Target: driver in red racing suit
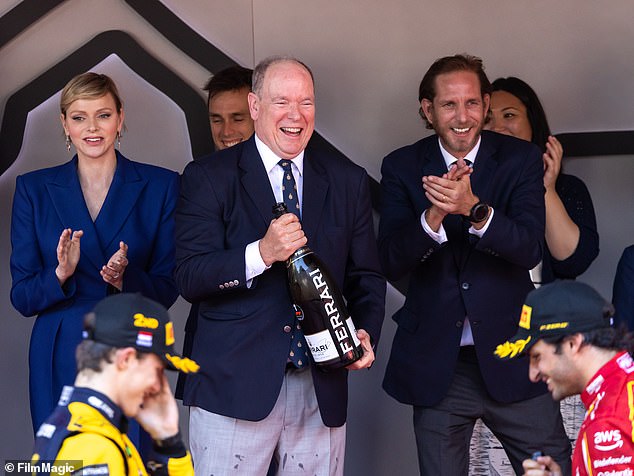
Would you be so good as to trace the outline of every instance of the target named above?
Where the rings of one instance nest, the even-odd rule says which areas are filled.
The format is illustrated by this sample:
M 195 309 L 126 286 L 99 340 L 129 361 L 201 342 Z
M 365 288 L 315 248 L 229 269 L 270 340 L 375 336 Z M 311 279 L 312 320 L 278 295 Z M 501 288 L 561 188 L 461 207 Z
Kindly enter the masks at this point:
M 628 352 L 621 352 L 602 367 L 580 395 L 587 410 L 586 416 L 580 429 L 573 457 L 573 468 L 575 475 L 608 476 L 634 476 L 634 443 L 633 439 L 634 419 L 634 362 Z
M 554 399 L 559 400 L 571 395 L 580 394 L 587 412 L 579 433 L 572 459 L 572 476 L 634 476 L 634 363 L 631 353 L 634 348 L 634 337 L 625 330 L 612 327 L 613 306 L 588 285 L 574 281 L 557 281 L 530 292 L 524 305 L 516 335 L 508 341 L 497 346 L 494 355 L 503 360 L 528 354 L 530 359 L 529 376 L 531 380 L 545 382 Z M 526 476 L 562 476 L 561 469 L 550 456 L 537 456 L 524 460 L 523 466 Z

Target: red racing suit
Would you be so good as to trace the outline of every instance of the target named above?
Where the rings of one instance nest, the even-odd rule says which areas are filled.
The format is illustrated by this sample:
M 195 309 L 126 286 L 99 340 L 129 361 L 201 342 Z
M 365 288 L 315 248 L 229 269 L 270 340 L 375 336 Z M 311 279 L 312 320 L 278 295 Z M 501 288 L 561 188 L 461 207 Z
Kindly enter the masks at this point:
M 572 462 L 573 476 L 634 476 L 634 362 L 628 352 L 621 352 L 601 368 L 580 395 L 587 411 L 578 436 Z

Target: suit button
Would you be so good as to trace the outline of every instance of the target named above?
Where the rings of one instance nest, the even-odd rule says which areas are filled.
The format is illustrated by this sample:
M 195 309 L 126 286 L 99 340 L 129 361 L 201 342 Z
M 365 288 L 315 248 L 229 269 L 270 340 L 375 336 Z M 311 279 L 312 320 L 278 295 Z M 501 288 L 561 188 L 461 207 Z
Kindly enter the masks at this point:
M 221 290 L 224 290 L 225 286 L 222 284 L 220 284 L 219 287 Z
M 461 288 L 464 290 L 469 290 L 470 286 L 470 283 L 464 282 L 461 284 Z
M 239 281 L 238 280 L 234 280 L 233 283 L 235 286 L 239 285 Z
M 290 325 L 285 325 L 283 329 L 285 333 L 290 333 L 292 328 L 291 327 Z
M 225 288 L 231 287 L 230 286 L 228 282 L 227 282 L 224 283 Z
M 457 326 L 455 327 L 461 328 L 463 325 L 463 321 L 457 321 L 455 325 Z

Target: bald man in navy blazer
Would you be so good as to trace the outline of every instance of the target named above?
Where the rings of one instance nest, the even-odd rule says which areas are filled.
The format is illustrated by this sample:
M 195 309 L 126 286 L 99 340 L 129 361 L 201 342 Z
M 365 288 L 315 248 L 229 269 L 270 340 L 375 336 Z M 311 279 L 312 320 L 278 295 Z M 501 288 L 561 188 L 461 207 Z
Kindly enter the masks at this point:
M 480 59 L 465 54 L 438 59 L 424 76 L 420 88 L 421 113 L 436 134 L 393 152 L 384 159 L 382 167 L 382 203 L 379 236 L 380 258 L 388 280 L 411 274 L 405 304 L 393 317 L 398 325 L 384 381 L 385 391 L 402 403 L 412 404 L 421 475 L 468 475 L 469 442 L 476 420 L 480 417 L 500 440 L 516 472 L 522 474 L 522 460 L 538 449 L 554 455 L 566 468 L 570 468 L 570 446 L 563 427 L 558 405 L 552 401 L 544 385 L 529 382 L 526 360 L 519 359 L 512 368 L 494 358 L 495 345 L 514 334 L 526 294 L 533 288 L 528 271 L 539 262 L 543 249 L 545 218 L 542 162 L 539 150 L 528 142 L 481 130 L 488 110 L 490 85 Z
M 183 174 L 180 198 L 176 213 L 177 257 L 176 280 L 183 297 L 200 306 L 190 355 L 202 366 L 201 376 L 189 376 L 185 383 L 183 403 L 190 406 L 190 441 L 197 474 L 227 474 L 237 464 L 244 474 L 265 474 L 273 457 L 282 471 L 286 464 L 301 465 L 308 474 L 342 474 L 347 406 L 347 368 L 325 373 L 311 365 L 298 369 L 288 360 L 295 315 L 289 294 L 284 260 L 307 242 L 326 264 L 342 290 L 366 353 L 351 369 L 368 368 L 374 360 L 373 347 L 378 341 L 384 313 L 385 281 L 381 274 L 373 228 L 368 178 L 364 170 L 351 162 L 305 148 L 314 128 L 314 94 L 312 74 L 306 65 L 292 58 L 267 58 L 256 67 L 249 103 L 256 133 L 249 140 L 188 165 Z M 282 200 L 281 187 L 283 172 L 279 159 L 290 160 L 301 207 L 301 219 L 291 212 L 273 220 L 272 205 Z

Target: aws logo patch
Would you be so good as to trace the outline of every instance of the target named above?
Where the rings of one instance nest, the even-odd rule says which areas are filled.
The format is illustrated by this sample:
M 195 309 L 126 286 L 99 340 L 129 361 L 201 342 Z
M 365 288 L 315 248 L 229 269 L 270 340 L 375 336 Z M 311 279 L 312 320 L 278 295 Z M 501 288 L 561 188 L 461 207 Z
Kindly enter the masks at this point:
M 607 430 L 603 431 L 595 432 L 594 437 L 594 443 L 595 449 L 602 451 L 610 451 L 623 446 L 624 442 L 622 438 L 620 430 L 613 429 L 615 430 Z

